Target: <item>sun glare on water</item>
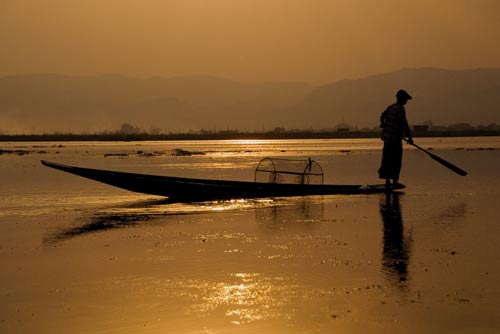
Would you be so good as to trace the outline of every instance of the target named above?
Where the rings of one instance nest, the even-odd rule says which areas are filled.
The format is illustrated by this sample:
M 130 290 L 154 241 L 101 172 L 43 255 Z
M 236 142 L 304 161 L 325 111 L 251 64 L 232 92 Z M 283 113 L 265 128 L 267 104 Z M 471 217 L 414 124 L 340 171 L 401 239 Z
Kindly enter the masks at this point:
M 268 144 L 271 142 L 267 140 L 249 139 L 242 139 L 240 140 L 232 140 L 228 141 L 232 144 L 243 145 L 263 145 Z
M 265 319 L 287 319 L 289 315 L 287 300 L 296 296 L 295 291 L 295 287 L 280 277 L 265 277 L 258 273 L 233 273 L 231 277 L 230 281 L 220 282 L 213 284 L 203 284 L 197 281 L 197 291 L 202 290 L 202 302 L 191 308 L 191 312 L 198 314 L 204 314 L 213 312 L 218 309 L 223 311 L 225 315 L 229 318 L 232 324 L 239 325 L 250 323 Z

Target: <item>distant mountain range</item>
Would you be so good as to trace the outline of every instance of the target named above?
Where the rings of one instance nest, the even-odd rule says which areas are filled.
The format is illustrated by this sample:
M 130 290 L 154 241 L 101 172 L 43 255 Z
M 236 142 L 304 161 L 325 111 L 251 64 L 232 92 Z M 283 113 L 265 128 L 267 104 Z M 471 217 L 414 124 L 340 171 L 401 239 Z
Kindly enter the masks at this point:
M 220 78 L 203 76 L 166 78 L 158 77 L 142 79 L 118 75 L 86 76 L 40 75 L 11 76 L 0 78 L 0 132 L 8 133 L 71 132 L 116 130 L 124 123 L 129 123 L 147 130 L 158 128 L 165 132 L 174 132 L 203 129 L 212 130 L 236 129 L 261 131 L 278 127 L 306 129 L 311 128 L 333 128 L 341 122 L 360 127 L 377 127 L 380 113 L 392 102 L 396 91 L 402 87 L 415 97 L 407 106 L 409 123 L 418 124 L 429 120 L 436 124 L 470 123 L 474 125 L 481 124 L 500 123 L 500 69 L 448 70 L 422 68 L 409 69 L 352 80 L 344 80 L 321 86 L 314 86 L 304 83 L 243 83 Z
M 295 127 L 304 123 L 304 115 L 308 115 L 312 126 L 317 126 L 317 120 L 324 120 L 320 124 L 342 122 L 363 127 L 378 125 L 379 115 L 390 104 L 394 102 L 397 89 L 405 89 L 414 97 L 407 105 L 407 116 L 410 123 L 419 124 L 430 120 L 434 124 L 446 125 L 460 123 L 470 123 L 474 125 L 494 123 L 500 123 L 500 69 L 450 70 L 427 68 L 419 69 L 405 69 L 389 73 L 371 76 L 355 80 L 343 80 L 319 87 L 314 90 L 287 113 L 294 119 L 289 119 Z

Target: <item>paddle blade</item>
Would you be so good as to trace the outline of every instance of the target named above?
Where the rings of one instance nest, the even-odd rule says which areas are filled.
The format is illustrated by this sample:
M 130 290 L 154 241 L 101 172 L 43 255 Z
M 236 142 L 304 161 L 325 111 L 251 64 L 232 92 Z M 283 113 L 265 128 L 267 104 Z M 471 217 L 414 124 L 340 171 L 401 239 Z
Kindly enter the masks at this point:
M 466 176 L 467 172 L 458 167 L 451 163 L 432 153 L 426 150 L 414 143 L 411 144 L 420 150 L 428 155 L 434 160 L 461 176 Z M 405 139 L 405 141 L 409 141 L 407 140 Z
M 458 175 L 465 176 L 467 175 L 467 172 L 458 167 L 451 163 L 429 152 L 425 151 L 430 157 L 444 166 L 458 174 Z

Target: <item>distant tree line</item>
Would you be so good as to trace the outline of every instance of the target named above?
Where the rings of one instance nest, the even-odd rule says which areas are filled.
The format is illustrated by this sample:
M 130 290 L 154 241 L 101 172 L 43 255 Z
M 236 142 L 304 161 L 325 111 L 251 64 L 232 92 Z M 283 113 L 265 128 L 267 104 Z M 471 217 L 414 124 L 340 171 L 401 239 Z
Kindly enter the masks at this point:
M 340 138 L 375 138 L 380 136 L 380 127 L 360 129 L 343 124 L 338 127 L 327 129 L 287 129 L 279 126 L 267 131 L 242 131 L 237 129 L 215 130 L 202 129 L 198 130 L 190 130 L 183 132 L 164 132 L 159 128 L 153 128 L 146 130 L 128 123 L 123 123 L 117 131 L 105 131 L 93 133 L 60 133 L 56 132 L 39 134 L 19 134 L 13 135 L 0 133 L 0 141 L 134 141 L 157 140 L 174 140 L 251 139 L 317 139 Z M 414 127 L 414 135 L 418 137 L 444 137 L 467 136 L 500 136 L 500 125 L 494 124 L 474 126 L 468 123 L 459 123 L 446 126 L 435 126 L 428 123 Z

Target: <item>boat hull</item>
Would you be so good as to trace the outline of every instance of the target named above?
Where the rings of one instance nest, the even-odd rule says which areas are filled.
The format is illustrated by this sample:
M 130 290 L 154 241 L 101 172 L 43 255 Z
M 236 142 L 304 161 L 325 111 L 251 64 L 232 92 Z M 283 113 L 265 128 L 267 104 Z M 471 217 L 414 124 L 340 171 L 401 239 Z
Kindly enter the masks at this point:
M 295 196 L 341 194 L 365 194 L 380 193 L 389 191 L 384 185 L 338 185 L 284 184 L 238 181 L 215 180 L 151 175 L 87 168 L 65 165 L 42 160 L 41 163 L 45 166 L 80 176 L 113 186 L 135 192 L 166 197 L 170 199 L 192 201 L 210 199 L 254 198 Z

